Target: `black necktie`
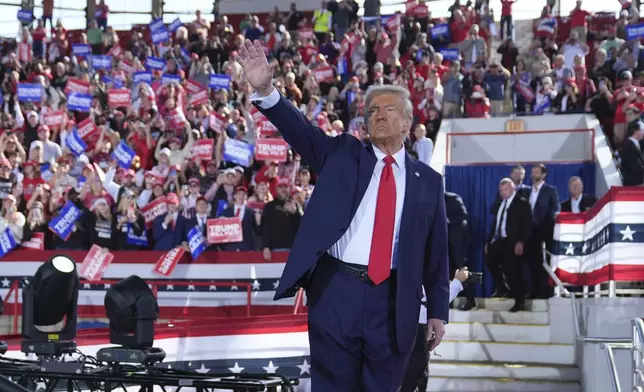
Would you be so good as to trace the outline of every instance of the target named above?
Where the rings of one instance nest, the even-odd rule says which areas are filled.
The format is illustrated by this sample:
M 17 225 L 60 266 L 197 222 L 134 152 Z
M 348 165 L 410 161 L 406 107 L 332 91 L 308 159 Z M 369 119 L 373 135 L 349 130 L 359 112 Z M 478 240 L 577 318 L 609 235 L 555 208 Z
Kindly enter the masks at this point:
M 499 222 L 497 228 L 496 232 L 496 236 L 497 238 L 501 238 L 501 230 L 503 223 L 504 217 L 506 213 L 507 205 L 507 198 L 503 203 L 503 207 Z

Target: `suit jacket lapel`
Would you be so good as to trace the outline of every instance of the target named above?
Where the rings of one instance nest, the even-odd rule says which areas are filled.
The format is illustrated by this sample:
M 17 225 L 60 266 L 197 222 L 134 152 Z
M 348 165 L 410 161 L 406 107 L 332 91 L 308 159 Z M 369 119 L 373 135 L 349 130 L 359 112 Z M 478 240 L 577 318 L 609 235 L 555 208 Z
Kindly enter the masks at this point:
M 414 226 L 410 224 L 413 217 L 420 194 L 420 177 L 415 174 L 419 173 L 417 169 L 417 162 L 410 158 L 409 154 L 405 154 L 405 175 L 406 179 L 404 200 L 400 228 L 399 238 L 411 238 L 408 234 L 403 231 L 406 229 L 413 229 Z M 399 261 L 401 260 L 400 255 L 398 255 Z M 399 251 L 404 248 L 399 247 Z
M 360 149 L 360 156 L 358 160 L 358 181 L 355 198 L 352 210 L 351 219 L 354 216 L 359 205 L 365 194 L 373 174 L 374 169 L 377 162 L 373 148 L 373 147 L 370 143 L 364 148 Z

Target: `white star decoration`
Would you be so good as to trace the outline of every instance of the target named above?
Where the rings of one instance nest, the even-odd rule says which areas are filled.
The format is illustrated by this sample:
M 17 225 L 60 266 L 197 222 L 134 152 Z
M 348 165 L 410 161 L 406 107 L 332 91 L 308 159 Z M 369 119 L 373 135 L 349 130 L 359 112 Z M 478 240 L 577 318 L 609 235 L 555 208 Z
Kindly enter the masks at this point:
M 255 290 L 259 290 L 260 288 L 260 282 L 259 284 L 258 280 L 254 280 L 254 282 L 252 284 L 252 289 Z
M 269 363 L 267 367 L 263 367 L 264 370 L 268 373 L 275 373 L 276 371 L 279 367 L 274 366 L 272 361 L 269 361 Z
M 86 282 L 83 286 L 84 289 L 91 289 L 91 284 L 87 283 Z
M 217 289 L 215 285 L 210 285 L 209 287 L 209 291 L 216 291 Z
M 310 363 L 309 365 L 306 359 L 304 359 L 304 361 L 302 365 L 297 365 L 297 366 L 300 370 L 301 371 L 300 376 L 305 374 L 306 373 L 310 374 Z
M 207 368 L 206 369 L 205 364 L 202 363 L 201 367 L 199 369 L 195 369 L 196 372 L 203 374 L 207 373 L 211 370 Z
M 2 283 L 1 281 L 3 287 L 8 288 L 10 286 L 11 282 L 12 281 L 10 281 L 5 277 L 2 281 Z
M 111 288 L 111 284 L 104 284 L 104 288 L 107 289 Z
M 625 230 L 620 230 L 620 234 L 622 234 L 622 241 L 624 241 L 627 239 L 631 241 L 634 241 L 633 235 L 637 232 L 635 231 L 630 229 L 630 226 L 627 226 Z
M 273 283 L 273 289 L 276 290 L 279 285 L 279 280 L 278 280 L 274 282 Z
M 588 249 L 588 244 L 585 242 L 584 241 L 582 248 L 582 254 L 585 254 L 587 249 Z
M 191 285 L 193 284 L 189 285 L 188 286 L 188 290 L 190 291 L 194 291 L 195 289 L 195 285 Z
M 167 285 L 166 288 L 168 290 L 174 290 L 174 289 L 173 285 Z
M 241 373 L 244 369 L 244 368 L 239 366 L 237 361 L 236 363 L 235 361 L 234 367 L 228 369 L 233 373 Z
M 565 255 L 574 255 L 574 250 L 575 248 L 573 244 L 572 243 L 568 243 L 570 244 L 566 247 L 566 250 Z
M 237 291 L 239 290 L 238 287 L 239 286 L 232 286 L 231 289 L 231 291 Z

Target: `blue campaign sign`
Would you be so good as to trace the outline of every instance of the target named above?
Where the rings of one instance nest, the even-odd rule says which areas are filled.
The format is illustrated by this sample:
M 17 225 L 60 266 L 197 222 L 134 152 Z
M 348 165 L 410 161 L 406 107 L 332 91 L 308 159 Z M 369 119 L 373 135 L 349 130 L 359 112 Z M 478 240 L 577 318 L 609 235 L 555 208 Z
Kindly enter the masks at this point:
M 70 151 L 72 152 L 74 156 L 78 157 L 84 153 L 87 148 L 87 145 L 78 134 L 75 128 L 66 138 L 65 143 Z
M 234 163 L 242 166 L 249 167 L 251 163 L 251 159 L 253 155 L 253 146 L 245 142 L 232 139 L 228 138 L 224 143 L 224 160 L 228 162 Z
M 230 86 L 230 76 L 222 74 L 211 74 L 210 77 L 209 83 L 209 87 L 213 89 L 224 89 L 228 90 Z
M 98 70 L 110 70 L 112 67 L 112 56 L 104 55 L 95 55 L 97 56 L 92 56 L 92 65 L 93 69 Z
M 18 83 L 18 100 L 21 102 L 39 102 L 42 100 L 43 88 L 41 84 L 33 83 L 35 84 L 27 83 Z
M 164 74 L 162 77 L 162 84 L 168 84 L 175 83 L 180 84 L 181 82 L 181 78 L 179 75 L 169 74 Z
M 151 33 L 154 33 L 162 29 L 163 28 L 165 28 L 165 26 L 162 19 L 160 18 L 155 20 L 149 24 L 149 28 Z
M 17 19 L 21 22 L 25 23 L 29 23 L 33 22 L 34 18 L 33 16 L 33 12 L 28 10 L 19 10 L 17 14 Z
M 157 31 L 152 33 L 152 40 L 154 44 L 158 44 L 162 43 L 167 42 L 170 40 L 170 34 L 168 30 L 164 27 Z
M 73 44 L 72 47 L 72 53 L 76 56 L 86 56 L 91 55 L 91 49 L 90 45 L 86 44 Z
M 450 38 L 450 34 L 449 25 L 447 24 L 439 24 L 434 26 L 431 30 L 431 35 L 432 39 L 438 39 L 449 40 Z
M 128 223 L 128 227 L 126 243 L 130 245 L 145 247 L 147 247 L 148 243 L 147 234 L 145 229 L 141 235 L 136 235 L 133 230 L 132 225 L 133 224 Z
M 0 259 L 6 255 L 16 248 L 17 244 L 8 226 L 5 231 L 0 234 Z
M 161 59 L 162 58 L 151 57 L 147 57 L 144 65 L 147 69 L 162 70 L 164 69 L 165 65 L 165 60 Z
M 71 92 L 68 97 L 68 101 L 67 105 L 69 110 L 76 111 L 85 112 L 89 112 L 91 106 L 92 100 L 92 96 L 89 94 L 80 93 L 76 92 Z
M 180 27 L 184 25 L 183 24 L 179 18 L 176 18 L 168 27 L 169 31 L 174 32 Z
M 76 207 L 72 201 L 68 201 L 60 211 L 59 215 L 51 220 L 48 227 L 51 231 L 65 241 L 68 240 L 73 231 L 75 222 L 81 217 L 82 211 Z
M 454 48 L 450 49 L 443 49 L 439 51 L 442 55 L 444 60 L 453 61 L 459 60 L 460 56 L 459 50 Z
M 197 226 L 196 226 L 187 233 L 187 239 L 192 258 L 193 260 L 198 258 L 206 249 L 206 240 L 201 229 Z
M 641 24 L 627 25 L 626 28 L 626 39 L 630 41 L 630 40 L 634 40 L 644 38 L 644 23 L 639 23 Z
M 150 84 L 152 83 L 152 73 L 150 72 L 145 71 L 141 71 L 133 74 L 133 83 L 135 86 L 143 82 Z
M 129 169 L 131 165 L 133 159 L 136 154 L 124 141 L 121 141 L 111 154 L 111 158 L 117 160 L 118 164 L 125 169 Z

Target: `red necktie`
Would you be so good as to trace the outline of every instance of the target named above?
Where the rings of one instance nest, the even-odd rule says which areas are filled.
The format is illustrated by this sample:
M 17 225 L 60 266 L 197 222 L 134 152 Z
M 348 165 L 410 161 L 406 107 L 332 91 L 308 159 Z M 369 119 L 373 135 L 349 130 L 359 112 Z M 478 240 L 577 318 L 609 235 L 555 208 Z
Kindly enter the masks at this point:
M 236 208 L 235 217 L 239 217 L 240 215 L 240 209 L 242 208 Z
M 385 166 L 382 171 L 378 191 L 373 234 L 372 237 L 368 269 L 368 275 L 375 285 L 379 284 L 388 278 L 390 274 L 393 243 L 396 203 L 396 185 L 392 165 L 396 160 L 391 156 L 384 157 Z

